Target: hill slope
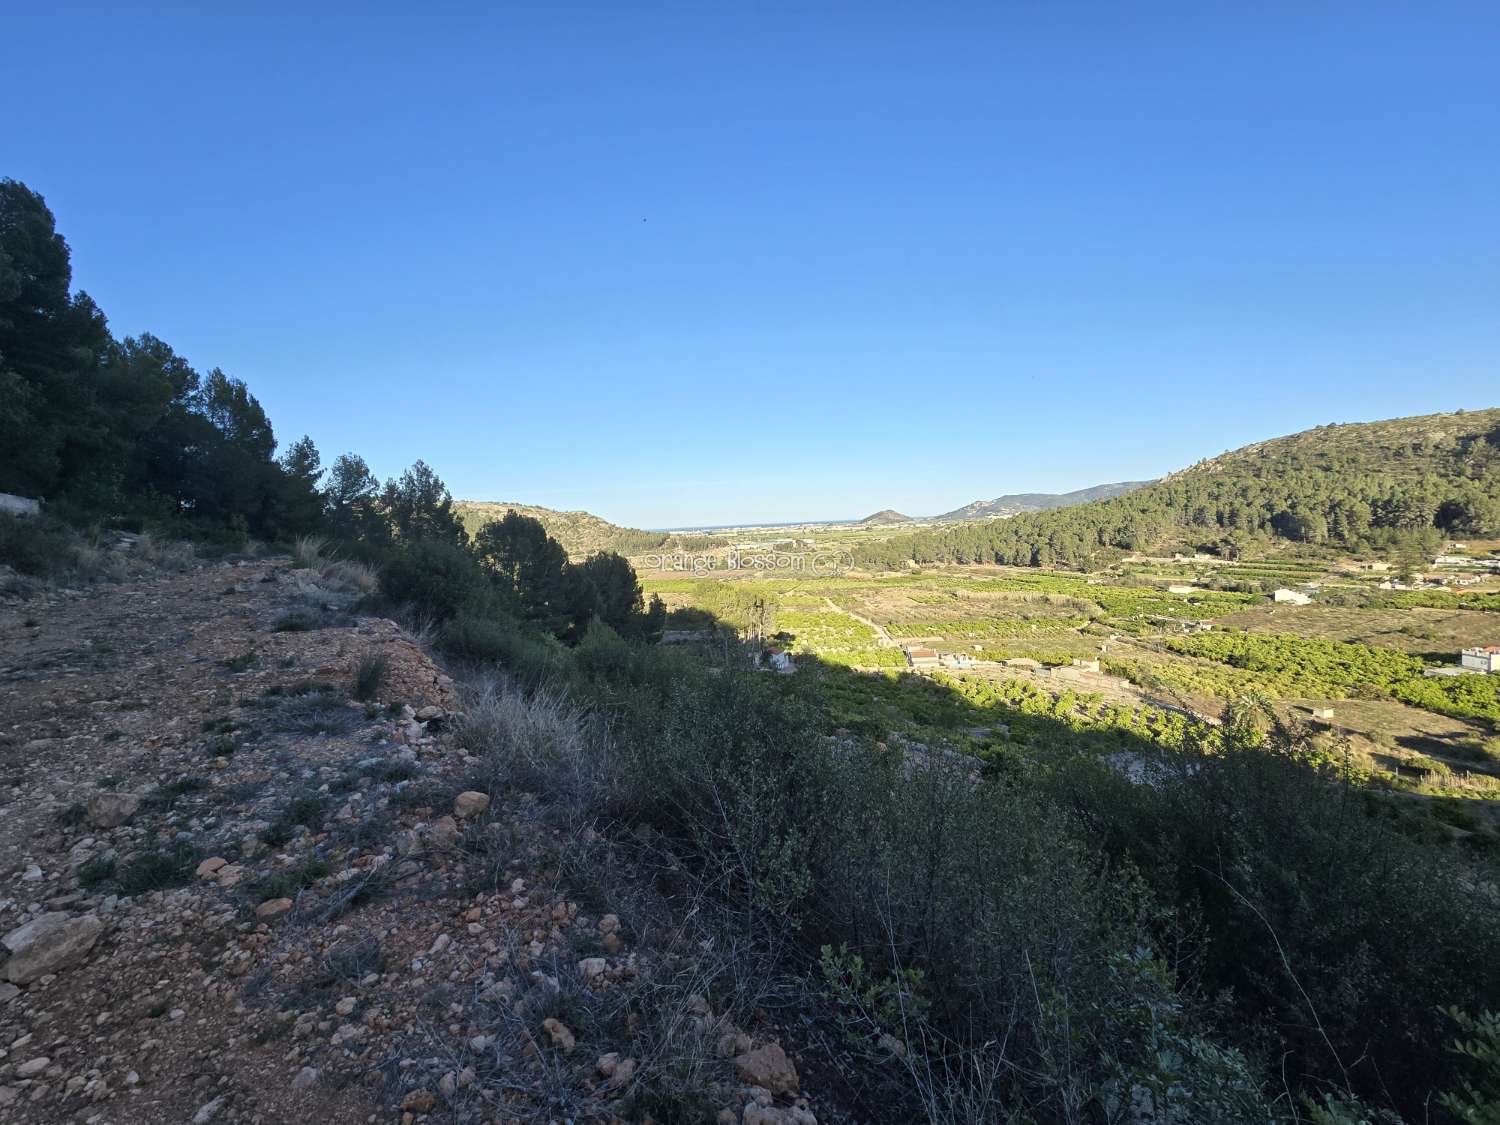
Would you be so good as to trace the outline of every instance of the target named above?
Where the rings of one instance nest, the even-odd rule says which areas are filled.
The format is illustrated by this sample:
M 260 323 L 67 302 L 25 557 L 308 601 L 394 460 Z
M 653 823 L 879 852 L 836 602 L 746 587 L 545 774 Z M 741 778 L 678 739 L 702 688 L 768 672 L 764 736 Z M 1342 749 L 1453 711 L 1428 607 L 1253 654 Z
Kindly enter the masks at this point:
M 1271 546 L 1277 540 L 1350 549 L 1429 551 L 1444 534 L 1472 535 L 1500 529 L 1500 408 L 1326 427 L 1246 446 L 1207 460 L 1124 495 L 1059 510 L 933 529 L 862 546 L 855 557 L 863 565 L 894 566 L 912 562 L 996 563 L 1014 565 L 1088 565 L 1114 553 L 1189 544 L 1232 552 Z
M 581 558 L 599 551 L 612 551 L 628 555 L 674 547 L 703 548 L 725 542 L 720 537 L 690 536 L 622 527 L 586 511 L 560 511 L 538 506 L 507 502 L 455 501 L 454 507 L 471 535 L 486 522 L 502 518 L 508 510 L 537 519 L 551 537 L 561 544 L 572 558 Z
M 1153 483 L 1148 481 L 1134 481 L 1103 484 L 1062 494 L 1008 494 L 985 501 L 977 501 L 933 518 L 938 521 L 960 521 L 1006 517 L 1028 512 L 1050 510 L 1118 496 Z
M 858 522 L 863 526 L 872 526 L 891 525 L 914 521 L 911 517 L 891 509 L 885 509 L 868 516 Z

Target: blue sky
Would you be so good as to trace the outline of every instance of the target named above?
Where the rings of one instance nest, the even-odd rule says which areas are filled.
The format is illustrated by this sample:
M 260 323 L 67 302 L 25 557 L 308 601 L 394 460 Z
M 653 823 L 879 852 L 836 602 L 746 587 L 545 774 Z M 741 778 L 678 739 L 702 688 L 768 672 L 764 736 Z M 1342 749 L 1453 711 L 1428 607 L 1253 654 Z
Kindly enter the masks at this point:
M 635 526 L 863 515 L 884 506 L 927 515 L 979 498 L 1155 476 L 1240 444 L 1324 423 L 1500 405 L 1500 5 L 1339 3 L 697 3 L 680 4 L 32 5 L 7 12 L 9 110 L 0 119 L 0 170 L 45 194 L 74 250 L 75 280 L 101 303 L 117 333 L 155 332 L 204 370 L 217 365 L 251 384 L 286 442 L 308 431 L 326 456 L 356 449 L 385 477 L 423 456 L 460 496 L 583 508 Z

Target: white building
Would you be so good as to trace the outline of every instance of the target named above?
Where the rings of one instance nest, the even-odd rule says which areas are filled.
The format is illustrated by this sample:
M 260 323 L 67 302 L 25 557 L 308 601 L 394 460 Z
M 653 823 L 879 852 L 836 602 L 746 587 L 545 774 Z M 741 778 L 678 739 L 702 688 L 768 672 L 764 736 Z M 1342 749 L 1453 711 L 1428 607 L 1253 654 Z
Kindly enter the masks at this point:
M 791 674 L 795 672 L 795 665 L 790 654 L 779 648 L 769 648 L 767 655 L 769 667 L 774 671 L 784 674 Z
M 1311 596 L 1303 592 L 1286 588 L 1277 588 L 1273 594 L 1273 601 L 1279 604 L 1308 605 L 1312 603 Z
M 1462 668 L 1484 673 L 1500 673 L 1500 644 L 1462 649 L 1460 663 Z

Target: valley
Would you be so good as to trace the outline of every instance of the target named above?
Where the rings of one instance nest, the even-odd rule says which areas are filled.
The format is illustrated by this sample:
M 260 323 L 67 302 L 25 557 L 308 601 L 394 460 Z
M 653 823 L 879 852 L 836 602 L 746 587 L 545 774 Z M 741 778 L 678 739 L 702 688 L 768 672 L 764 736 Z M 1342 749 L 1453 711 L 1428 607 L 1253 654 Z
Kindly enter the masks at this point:
M 874 737 L 898 736 L 994 759 L 1013 749 L 1002 712 L 1016 697 L 1126 733 L 1152 728 L 1171 746 L 1190 736 L 1208 740 L 1236 699 L 1264 700 L 1278 720 L 1301 729 L 1312 744 L 1347 757 L 1374 788 L 1418 799 L 1417 813 L 1443 834 L 1500 842 L 1500 675 L 1454 675 L 1462 650 L 1500 644 L 1500 571 L 1497 539 L 1465 542 L 1459 556 L 1446 541 L 1439 549 L 1450 561 L 1399 581 L 1404 563 L 1285 544 L 1259 558 L 1128 555 L 1096 571 L 948 564 L 892 572 L 851 567 L 823 575 L 748 564 L 759 552 L 791 559 L 857 556 L 863 544 L 879 543 L 885 527 L 866 525 L 770 529 L 711 556 L 715 564 L 686 575 L 655 554 L 634 558 L 644 593 L 662 597 L 678 644 L 703 637 L 702 614 L 790 653 L 797 671 L 862 698 L 882 700 L 883 724 L 832 705 L 831 727 L 853 718 Z M 913 702 L 911 680 L 930 680 L 979 705 L 933 710 Z

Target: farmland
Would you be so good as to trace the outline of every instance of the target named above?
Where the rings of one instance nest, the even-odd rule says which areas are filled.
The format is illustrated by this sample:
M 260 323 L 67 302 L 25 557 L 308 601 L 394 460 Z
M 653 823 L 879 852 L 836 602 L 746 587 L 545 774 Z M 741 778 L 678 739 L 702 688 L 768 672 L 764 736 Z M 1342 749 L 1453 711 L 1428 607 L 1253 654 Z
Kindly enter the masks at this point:
M 1095 572 L 977 566 L 820 574 L 773 567 L 709 568 L 695 575 L 640 568 L 644 591 L 664 598 L 677 624 L 703 623 L 705 613 L 741 632 L 751 629 L 794 654 L 804 678 L 816 678 L 831 728 L 954 748 L 993 762 L 1027 742 L 1037 716 L 1100 752 L 1117 753 L 1124 745 L 1213 748 L 1218 724 L 1238 701 L 1261 701 L 1282 721 L 1304 725 L 1314 742 L 1346 757 L 1374 785 L 1432 798 L 1484 798 L 1478 823 L 1489 821 L 1489 799 L 1500 795 L 1500 676 L 1423 676 L 1428 669 L 1456 663 L 1459 648 L 1500 641 L 1495 580 L 1461 591 L 1381 589 L 1382 574 L 1357 571 L 1341 560 L 1310 555 L 1227 562 L 1203 559 L 1127 559 Z M 840 527 L 821 540 L 804 527 L 793 542 L 810 550 L 846 549 L 883 531 Z M 1312 590 L 1312 605 L 1274 604 L 1268 591 L 1285 585 Z M 917 646 L 936 652 L 936 666 L 911 670 L 904 649 Z M 762 531 L 782 551 L 788 538 Z

